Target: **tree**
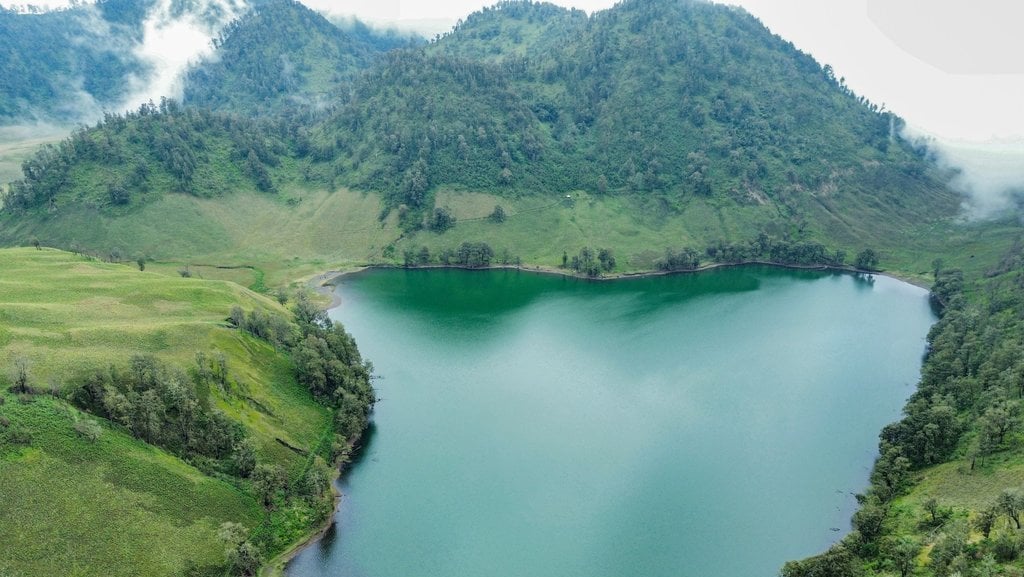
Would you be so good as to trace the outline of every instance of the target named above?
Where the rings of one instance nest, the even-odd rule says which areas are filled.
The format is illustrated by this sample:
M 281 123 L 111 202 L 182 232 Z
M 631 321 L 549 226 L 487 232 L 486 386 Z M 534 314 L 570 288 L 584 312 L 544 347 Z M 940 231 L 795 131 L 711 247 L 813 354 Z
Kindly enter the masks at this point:
M 284 489 L 287 484 L 287 474 L 281 466 L 277 465 L 259 464 L 254 469 L 252 476 L 253 489 L 263 505 L 268 510 L 273 508 L 275 499 L 279 491 Z
M 262 563 L 262 556 L 259 550 L 249 539 L 249 530 L 237 522 L 224 522 L 218 529 L 217 533 L 219 540 L 225 545 L 225 558 L 234 574 L 245 576 L 255 575 Z
M 257 456 L 255 443 L 248 437 L 243 439 L 235 445 L 232 456 L 232 460 L 239 476 L 245 478 L 250 477 L 254 471 L 257 463 Z
M 230 322 L 237 328 L 244 329 L 245 325 L 245 312 L 238 304 L 231 306 L 229 317 Z
M 616 261 L 611 249 L 603 248 L 599 250 L 598 257 L 602 269 L 607 272 L 613 270 L 616 264 Z
M 788 561 L 781 570 L 781 577 L 855 577 L 860 574 L 855 557 L 845 544 L 841 542 L 820 555 L 799 561 Z
M 30 391 L 29 382 L 29 378 L 30 364 L 27 358 L 18 356 L 14 360 L 11 374 L 12 386 L 11 391 L 16 394 L 28 393 Z
M 852 521 L 854 528 L 859 532 L 866 542 L 872 542 L 882 534 L 884 521 L 886 516 L 886 509 L 878 500 L 872 496 L 861 507 L 854 515 Z
M 900 575 L 900 577 L 909 577 L 914 569 L 917 557 L 921 549 L 920 543 L 910 537 L 903 536 L 894 539 L 889 542 L 885 548 L 887 560 Z
M 877 255 L 874 250 L 870 248 L 867 248 L 858 253 L 855 260 L 855 267 L 862 270 L 876 270 L 879 260 Z
M 130 194 L 123 184 L 119 183 L 111 184 L 108 188 L 108 195 L 112 204 L 117 205 L 125 205 L 129 203 L 130 199 Z
M 1016 559 L 1020 555 L 1021 543 L 1019 536 L 1015 532 L 1003 530 L 994 537 L 992 545 L 993 552 L 998 560 L 1004 562 L 1010 562 Z
M 456 218 L 448 207 L 437 207 L 434 211 L 427 227 L 438 233 L 442 233 L 455 226 Z
M 507 217 L 505 211 L 501 205 L 495 205 L 494 209 L 488 218 L 491 222 L 497 223 L 501 223 L 505 221 Z
M 428 247 L 424 245 L 420 249 L 417 254 L 416 259 L 417 264 L 421 265 L 425 265 L 430 263 L 431 257 L 430 251 Z
M 1024 507 L 1024 496 L 1017 491 L 1005 490 L 997 497 L 996 505 L 997 509 L 1014 521 L 1017 529 L 1021 529 L 1021 522 L 1020 518 L 1022 510 Z
M 902 490 L 909 476 L 910 467 L 911 463 L 901 452 L 898 448 L 886 443 L 882 448 L 882 454 L 876 462 L 871 477 L 872 482 L 877 489 L 879 498 L 884 502 L 893 498 Z
M 1005 403 L 988 408 L 981 417 L 982 433 L 991 438 L 995 447 L 999 447 L 1003 444 L 1006 434 L 1013 428 L 1016 423 L 1015 406 L 1011 406 Z
M 932 497 L 924 502 L 923 507 L 930 517 L 921 523 L 923 526 L 934 527 L 939 527 L 951 517 L 952 513 L 952 509 L 942 507 L 936 498 Z
M 947 576 L 955 572 L 956 566 L 963 562 L 962 557 L 965 553 L 968 542 L 969 530 L 965 522 L 959 521 L 951 524 L 945 532 L 937 538 L 930 554 L 933 569 L 936 575 Z
M 980 531 L 986 539 L 989 538 L 991 532 L 999 516 L 999 510 L 995 507 L 988 507 L 978 512 L 977 516 L 973 519 L 972 524 L 976 530 Z

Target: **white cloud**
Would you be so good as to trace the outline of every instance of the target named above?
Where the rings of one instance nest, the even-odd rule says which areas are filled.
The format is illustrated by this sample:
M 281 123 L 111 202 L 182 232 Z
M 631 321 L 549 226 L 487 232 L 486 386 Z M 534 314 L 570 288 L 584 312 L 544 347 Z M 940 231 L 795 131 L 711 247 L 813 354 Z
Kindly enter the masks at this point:
M 135 55 L 150 68 L 148 74 L 132 79 L 130 95 L 124 100 L 124 107 L 132 108 L 148 100 L 158 101 L 161 97 L 180 98 L 182 94 L 182 78 L 189 65 L 210 54 L 213 50 L 211 41 L 226 24 L 241 14 L 245 7 L 244 0 L 199 0 L 188 5 L 188 12 L 177 13 L 173 0 L 158 0 L 146 18 L 142 43 L 134 48 Z

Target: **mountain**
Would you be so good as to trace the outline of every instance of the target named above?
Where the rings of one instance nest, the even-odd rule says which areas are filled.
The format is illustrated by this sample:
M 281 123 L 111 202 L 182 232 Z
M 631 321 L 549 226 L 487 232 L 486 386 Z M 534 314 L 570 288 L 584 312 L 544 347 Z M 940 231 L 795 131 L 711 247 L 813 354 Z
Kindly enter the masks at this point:
M 342 85 L 371 63 L 378 53 L 417 42 L 415 37 L 373 30 L 356 20 L 342 29 L 294 0 L 204 0 L 184 3 L 179 0 L 100 0 L 95 3 L 78 3 L 62 10 L 21 12 L 0 7 L 0 72 L 7 80 L 0 88 L 0 123 L 15 124 L 39 121 L 65 124 L 96 121 L 105 112 L 135 107 L 143 101 L 170 97 L 183 88 L 185 103 L 237 113 L 271 115 L 298 104 L 320 108 L 337 99 Z M 213 49 L 200 39 L 204 36 L 212 37 Z
M 114 116 L 25 165 L 31 169 L 5 199 L 6 212 L 69 211 L 82 204 L 117 213 L 175 191 L 213 197 L 236 190 L 275 191 L 275 182 L 298 188 L 346 186 L 382 196 L 382 218 L 395 211 L 404 234 L 425 227 L 446 193 L 462 191 L 515 201 L 530 198 L 555 200 L 579 193 L 642 221 L 643 238 L 657 238 L 666 221 L 678 223 L 683 241 L 700 252 L 719 241 L 749 240 L 761 232 L 785 242 L 815 241 L 847 252 L 874 245 L 904 251 L 910 231 L 958 213 L 960 198 L 945 185 L 946 177 L 921 152 L 895 136 L 903 121 L 849 91 L 830 71 L 777 36 L 744 11 L 720 5 L 676 0 L 629 0 L 589 17 L 544 3 L 506 2 L 467 18 L 450 33 L 428 45 L 392 50 L 341 30 L 293 1 L 275 0 L 259 5 L 218 40 L 216 59 L 191 72 L 187 114 L 171 102 L 172 113 Z M 202 102 L 232 113 L 285 113 L 259 126 L 203 112 Z M 331 94 L 338 96 L 326 116 L 300 104 Z M 655 264 L 638 246 L 634 266 L 642 270 Z M 607 239 L 625 248 L 639 241 Z
M 678 212 L 693 204 L 733 205 L 784 216 L 804 226 L 825 226 L 852 239 L 857 236 L 853 220 L 903 218 L 910 222 L 956 211 L 958 201 L 920 153 L 893 136 L 902 121 L 846 89 L 829 71 L 763 27 L 755 18 L 738 9 L 699 2 L 629 0 L 589 18 L 546 4 L 509 2 L 468 18 L 449 34 L 423 50 L 396 52 L 356 83 L 351 96 L 319 130 L 320 142 L 334 147 L 334 164 L 349 185 L 386 192 L 391 206 L 430 207 L 430 190 L 449 187 L 500 194 L 564 194 L 580 188 L 600 195 L 635 196 L 659 211 Z
M 331 23 L 320 14 L 293 0 L 265 0 L 255 3 L 246 15 L 228 25 L 214 42 L 216 49 L 211 57 L 190 70 L 186 76 L 183 102 L 187 105 L 250 115 L 272 115 L 294 107 L 324 108 L 337 100 L 345 84 L 373 63 L 379 54 L 415 41 L 392 33 L 377 33 L 356 20 L 345 30 Z

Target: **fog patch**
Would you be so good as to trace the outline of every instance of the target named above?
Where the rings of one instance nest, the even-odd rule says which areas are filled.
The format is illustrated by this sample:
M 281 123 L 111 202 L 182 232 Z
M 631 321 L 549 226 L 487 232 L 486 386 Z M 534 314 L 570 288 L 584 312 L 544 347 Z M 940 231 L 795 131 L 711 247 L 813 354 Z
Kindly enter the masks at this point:
M 189 66 L 213 54 L 214 49 L 212 41 L 225 26 L 243 14 L 248 6 L 243 0 L 200 0 L 187 2 L 180 0 L 158 0 L 143 23 L 142 41 L 133 48 L 133 54 L 149 70 L 145 75 L 130 77 L 128 94 L 123 103 L 124 108 L 131 108 L 150 100 L 157 101 L 162 97 L 181 99 L 184 87 L 184 76 Z
M 939 138 L 920 130 L 906 127 L 901 136 L 920 146 L 926 146 L 930 155 L 939 167 L 954 174 L 949 182 L 950 186 L 965 197 L 963 207 L 967 218 L 976 220 L 995 217 L 1021 207 L 1024 196 L 1024 137 L 994 139 L 982 142 L 977 141 Z

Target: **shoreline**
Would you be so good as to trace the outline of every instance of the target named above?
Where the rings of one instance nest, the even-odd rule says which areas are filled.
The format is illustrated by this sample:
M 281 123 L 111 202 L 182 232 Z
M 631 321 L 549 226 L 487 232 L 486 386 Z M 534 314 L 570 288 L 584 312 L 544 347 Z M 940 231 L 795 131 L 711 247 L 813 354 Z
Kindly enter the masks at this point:
M 345 270 L 331 270 L 314 276 L 305 281 L 306 286 L 321 295 L 330 298 L 329 310 L 340 306 L 342 298 L 335 292 L 336 281 L 345 277 L 372 269 L 398 269 L 413 270 L 452 269 L 476 271 L 493 270 L 516 270 L 530 273 L 559 276 L 589 281 L 602 282 L 646 278 L 682 274 L 695 274 L 720 269 L 754 266 L 763 266 L 794 270 L 802 270 L 883 276 L 930 291 L 931 285 L 921 278 L 899 273 L 895 271 L 875 271 L 858 269 L 850 266 L 785 264 L 768 261 L 747 261 L 732 263 L 713 263 L 702 265 L 695 269 L 667 271 L 646 271 L 624 272 L 592 277 L 578 274 L 568 269 L 543 265 L 522 265 L 500 264 L 477 267 L 458 265 L 433 264 L 408 267 L 389 263 L 359 265 Z
M 334 469 L 334 474 L 330 483 L 333 503 L 331 514 L 310 533 L 264 564 L 256 574 L 260 577 L 283 577 L 288 564 L 298 555 L 307 549 L 317 544 L 336 523 L 336 519 L 339 512 L 343 495 L 338 486 L 340 480 L 348 471 L 351 460 L 337 463 Z M 352 442 L 352 452 L 349 456 L 354 456 L 363 450 L 361 443 L 364 431 Z
M 288 563 L 303 551 L 319 542 L 335 523 L 335 518 L 341 503 L 342 495 L 335 485 L 343 472 L 340 467 L 331 482 L 331 487 L 333 502 L 332 512 L 325 521 L 318 526 L 315 531 L 302 540 L 296 543 L 264 564 L 256 574 L 261 577 L 283 577 Z
M 560 276 L 589 281 L 612 281 L 647 278 L 679 274 L 695 274 L 719 269 L 750 266 L 764 266 L 787 269 L 885 276 L 927 290 L 931 288 L 921 280 L 891 272 L 862 270 L 851 267 L 839 267 L 828 265 L 801 265 L 783 264 L 766 261 L 750 261 L 738 263 L 712 263 L 690 270 L 668 271 L 644 271 L 620 273 L 598 277 L 581 276 L 567 269 L 537 265 L 491 265 L 484 267 L 436 264 L 410 267 L 390 264 L 369 264 L 354 266 L 350 269 L 326 271 L 301 281 L 306 287 L 329 299 L 328 311 L 341 306 L 342 299 L 337 290 L 337 281 L 345 277 L 374 269 L 409 269 L 514 270 L 537 274 Z M 304 539 L 267 562 L 258 574 L 262 577 L 282 577 L 289 562 L 306 549 L 318 543 L 335 522 L 341 505 L 342 495 L 335 484 L 347 471 L 346 467 L 338 466 L 331 485 L 334 501 L 333 514 Z

